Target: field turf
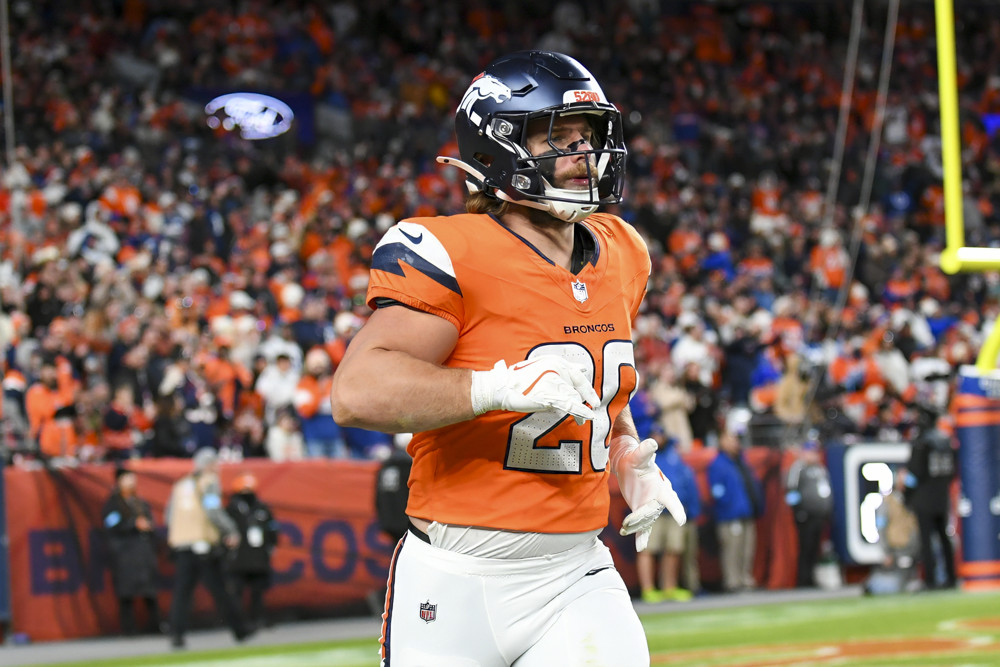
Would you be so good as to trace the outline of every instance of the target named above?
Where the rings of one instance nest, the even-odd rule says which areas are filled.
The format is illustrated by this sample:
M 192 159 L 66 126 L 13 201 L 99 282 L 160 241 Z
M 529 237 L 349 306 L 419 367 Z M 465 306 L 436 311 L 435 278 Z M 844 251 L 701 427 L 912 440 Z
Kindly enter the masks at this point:
M 963 666 L 1000 665 L 1000 593 L 933 592 L 913 595 L 838 599 L 648 614 L 641 616 L 649 640 L 652 665 L 767 667 L 779 665 Z M 227 650 L 170 653 L 138 658 L 60 663 L 77 667 L 167 667 L 177 665 L 213 667 L 301 667 L 309 666 L 370 667 L 378 665 L 376 639 L 369 639 L 276 646 L 242 646 Z

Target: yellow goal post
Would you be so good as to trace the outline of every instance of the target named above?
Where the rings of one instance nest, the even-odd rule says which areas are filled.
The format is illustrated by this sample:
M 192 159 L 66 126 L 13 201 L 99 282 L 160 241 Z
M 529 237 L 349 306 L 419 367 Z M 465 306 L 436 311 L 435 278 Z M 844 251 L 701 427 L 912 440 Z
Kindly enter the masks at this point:
M 964 231 L 960 126 L 957 81 L 954 9 L 954 0 L 935 0 L 935 25 L 937 45 L 940 122 L 941 128 L 946 244 L 940 259 L 940 267 L 946 273 L 1000 271 L 1000 248 L 966 246 Z M 975 365 L 982 372 L 995 370 L 1000 352 L 1000 316 L 980 351 Z

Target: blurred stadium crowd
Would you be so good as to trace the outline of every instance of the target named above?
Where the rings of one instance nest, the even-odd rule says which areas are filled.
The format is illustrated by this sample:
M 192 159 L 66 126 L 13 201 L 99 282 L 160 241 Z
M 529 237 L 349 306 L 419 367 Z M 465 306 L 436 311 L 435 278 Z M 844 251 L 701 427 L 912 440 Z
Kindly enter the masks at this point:
M 832 437 L 902 438 L 914 420 L 914 401 L 945 403 L 951 369 L 971 361 L 998 312 L 998 275 L 945 276 L 937 266 L 944 239 L 933 3 L 904 3 L 897 31 L 889 96 L 870 208 L 857 209 L 873 120 L 885 17 L 882 3 L 868 3 L 840 180 L 832 211 L 825 208 L 851 17 L 838 3 L 657 2 L 653 0 L 548 3 L 406 0 L 331 3 L 197 0 L 94 0 L 79 3 L 11 1 L 16 156 L 0 180 L 0 348 L 3 352 L 3 445 L 6 461 L 31 459 L 33 450 L 68 461 L 188 455 L 206 444 L 240 457 L 376 456 L 391 444 L 389 435 L 338 429 L 325 406 L 330 375 L 364 318 L 368 259 L 381 234 L 399 218 L 462 211 L 460 172 L 435 165 L 435 155 L 457 155 L 451 117 L 472 75 L 503 51 L 539 47 L 573 54 L 594 72 L 627 118 L 629 158 L 626 201 L 614 210 L 646 235 L 655 267 L 635 336 L 643 385 L 632 406 L 641 430 L 658 422 L 686 448 L 714 443 L 726 405 L 748 405 L 761 425 L 816 423 Z M 1000 142 L 991 130 L 1000 113 L 1000 16 L 978 3 L 961 3 L 957 10 L 967 244 L 1000 243 Z M 241 89 L 297 100 L 298 125 L 281 137 L 255 142 L 206 123 L 205 101 Z M 851 271 L 854 230 L 861 250 Z

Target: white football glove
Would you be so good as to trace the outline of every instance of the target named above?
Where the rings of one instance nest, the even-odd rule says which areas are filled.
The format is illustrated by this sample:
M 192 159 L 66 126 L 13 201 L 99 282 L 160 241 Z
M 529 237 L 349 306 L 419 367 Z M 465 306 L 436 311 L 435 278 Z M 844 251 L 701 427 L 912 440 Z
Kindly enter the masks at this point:
M 492 410 L 503 410 L 528 413 L 551 411 L 571 414 L 580 425 L 595 416 L 592 408 L 600 404 L 600 400 L 592 385 L 582 370 L 561 357 L 550 355 L 542 355 L 520 362 L 508 367 L 504 360 L 499 360 L 491 371 L 473 371 L 471 387 L 472 408 L 477 416 Z
M 624 518 L 620 532 L 622 536 L 636 533 L 636 549 L 639 553 L 646 548 L 653 524 L 665 508 L 678 523 L 683 526 L 686 522 L 686 513 L 670 482 L 656 465 L 654 461 L 658 446 L 655 440 L 647 439 L 641 442 L 628 434 L 613 439 L 609 446 L 610 466 L 617 478 L 622 494 L 632 512 Z

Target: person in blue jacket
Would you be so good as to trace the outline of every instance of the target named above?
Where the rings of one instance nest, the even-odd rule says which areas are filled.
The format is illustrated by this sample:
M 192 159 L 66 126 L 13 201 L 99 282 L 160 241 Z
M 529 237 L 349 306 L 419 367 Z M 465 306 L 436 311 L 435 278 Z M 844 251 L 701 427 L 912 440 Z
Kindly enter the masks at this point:
M 724 591 L 752 590 L 756 585 L 752 572 L 756 547 L 756 520 L 763 512 L 763 497 L 760 481 L 743 456 L 741 439 L 746 435 L 748 419 L 730 418 L 719 441 L 719 453 L 706 470 L 712 498 L 714 518 L 716 522 L 720 553 L 720 561 Z
M 637 569 L 642 599 L 647 602 L 657 602 L 665 600 L 686 601 L 700 591 L 699 553 L 697 520 L 701 513 L 701 501 L 694 471 L 684 460 L 677 449 L 677 439 L 667 434 L 659 424 L 653 423 L 649 434 L 660 445 L 655 460 L 671 481 L 688 517 L 687 523 L 682 527 L 667 513 L 662 514 L 653 525 L 647 549 L 637 554 Z M 656 557 L 660 555 L 659 588 L 655 585 Z M 679 581 L 683 581 L 684 587 L 679 587 Z

